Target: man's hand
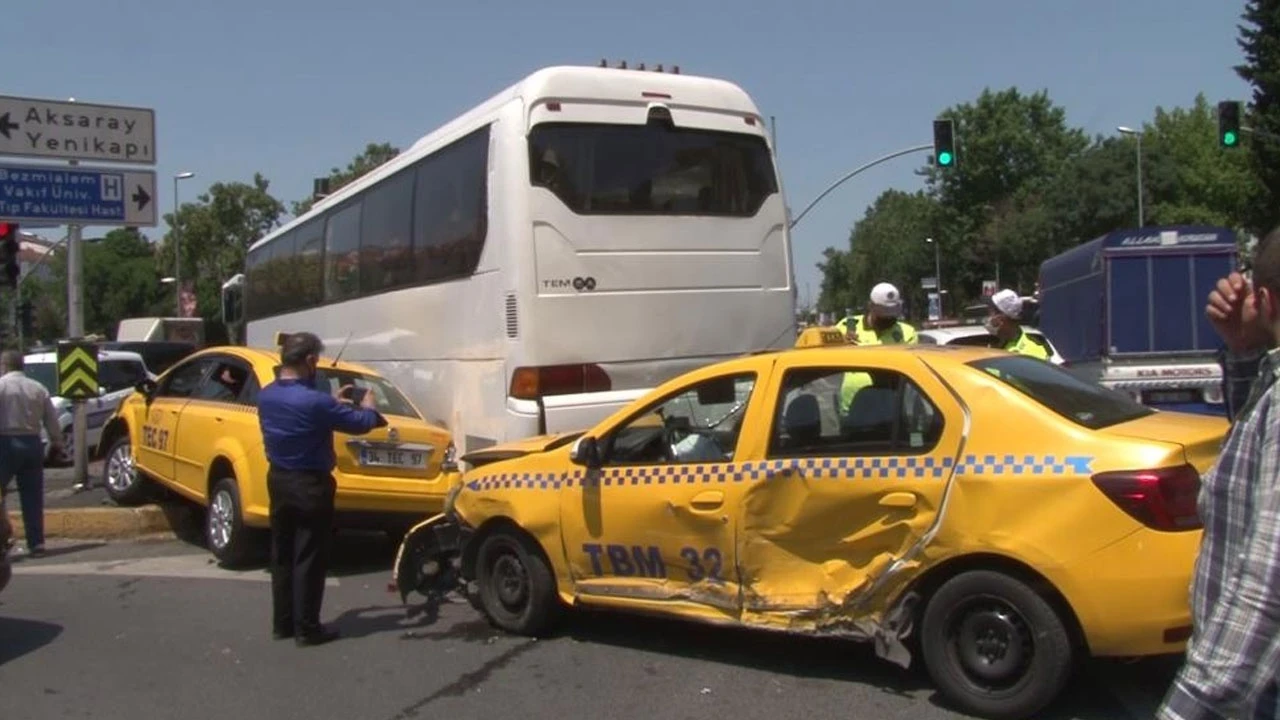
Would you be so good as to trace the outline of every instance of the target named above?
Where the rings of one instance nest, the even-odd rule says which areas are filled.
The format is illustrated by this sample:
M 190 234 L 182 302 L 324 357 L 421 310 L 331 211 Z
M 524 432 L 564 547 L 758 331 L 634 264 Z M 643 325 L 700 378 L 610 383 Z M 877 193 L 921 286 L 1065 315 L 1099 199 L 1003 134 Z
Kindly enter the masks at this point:
M 363 409 L 376 410 L 376 398 L 373 389 L 367 389 L 363 396 L 360 404 Z
M 334 398 L 340 402 L 351 402 L 351 397 L 350 397 L 354 390 L 354 385 L 349 384 L 345 385 L 341 385 L 334 393 Z
M 1250 283 L 1239 272 L 1234 272 L 1219 280 L 1215 289 L 1209 294 L 1206 309 L 1206 315 L 1229 349 L 1236 354 L 1265 349 L 1270 343 L 1269 333 L 1259 314 L 1256 296 Z

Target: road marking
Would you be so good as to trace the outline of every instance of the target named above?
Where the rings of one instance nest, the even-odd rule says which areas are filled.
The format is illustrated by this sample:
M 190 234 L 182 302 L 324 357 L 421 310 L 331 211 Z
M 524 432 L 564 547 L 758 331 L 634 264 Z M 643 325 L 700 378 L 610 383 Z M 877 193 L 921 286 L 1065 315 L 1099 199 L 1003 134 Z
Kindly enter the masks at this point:
M 13 566 L 14 575 L 126 576 L 189 579 L 233 580 L 259 582 L 270 582 L 270 572 L 265 569 L 240 571 L 224 569 L 210 562 L 207 554 L 187 555 L 63 563 L 49 563 L 24 559 Z M 328 577 L 325 585 L 329 587 L 339 587 L 338 578 Z

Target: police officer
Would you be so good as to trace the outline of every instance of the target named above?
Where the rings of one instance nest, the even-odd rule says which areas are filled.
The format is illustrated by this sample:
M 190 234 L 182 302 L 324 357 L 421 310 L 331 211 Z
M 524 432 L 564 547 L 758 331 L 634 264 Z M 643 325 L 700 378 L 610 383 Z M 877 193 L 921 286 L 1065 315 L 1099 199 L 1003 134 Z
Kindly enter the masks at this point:
M 1000 340 L 999 348 L 1009 352 L 1020 354 L 1048 361 L 1050 354 L 1048 348 L 1025 332 L 1018 320 L 1022 313 L 1023 303 L 1017 293 L 1009 289 L 1002 289 L 988 298 L 989 314 L 984 323 L 985 330 Z
M 882 282 L 872 288 L 866 313 L 862 315 L 847 317 L 835 326 L 844 333 L 848 342 L 858 345 L 914 344 L 918 342 L 917 332 L 913 326 L 901 320 L 902 302 L 898 289 L 890 283 Z M 871 385 L 872 379 L 869 374 L 861 372 L 844 373 L 841 386 L 839 408 L 842 415 L 847 413 L 854 397 L 860 389 Z
M 890 283 L 882 282 L 872 288 L 866 314 L 843 318 L 836 325 L 851 343 L 862 345 L 917 343 L 917 333 L 913 326 L 901 320 L 902 302 L 898 289 Z
M 298 646 L 322 644 L 338 638 L 338 631 L 325 628 L 319 622 L 332 530 L 336 484 L 331 472 L 336 464 L 333 431 L 360 435 L 388 423 L 375 409 L 373 392 L 366 393 L 359 408 L 348 399 L 353 387 L 347 385 L 333 394 L 316 389 L 316 370 L 324 344 L 312 333 L 301 332 L 288 335 L 281 347 L 281 366 L 277 379 L 261 390 L 258 400 L 260 425 L 268 463 L 267 485 L 270 503 L 273 617 L 273 636 L 277 639 L 293 637 Z

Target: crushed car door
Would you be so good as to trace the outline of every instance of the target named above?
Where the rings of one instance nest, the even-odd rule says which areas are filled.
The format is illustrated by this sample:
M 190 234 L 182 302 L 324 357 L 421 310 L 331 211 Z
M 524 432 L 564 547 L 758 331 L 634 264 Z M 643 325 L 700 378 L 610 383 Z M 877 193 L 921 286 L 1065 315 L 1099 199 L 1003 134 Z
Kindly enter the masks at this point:
M 743 620 L 751 624 L 821 627 L 828 622 L 849 620 L 851 607 L 883 573 L 923 538 L 936 520 L 962 443 L 964 412 L 950 392 L 915 358 L 897 358 L 895 366 L 814 366 L 811 357 L 782 359 L 765 396 L 771 404 L 772 426 L 764 438 L 765 479 L 752 485 L 743 504 L 738 552 L 743 589 Z M 841 412 L 841 387 L 849 375 L 856 390 L 846 413 Z

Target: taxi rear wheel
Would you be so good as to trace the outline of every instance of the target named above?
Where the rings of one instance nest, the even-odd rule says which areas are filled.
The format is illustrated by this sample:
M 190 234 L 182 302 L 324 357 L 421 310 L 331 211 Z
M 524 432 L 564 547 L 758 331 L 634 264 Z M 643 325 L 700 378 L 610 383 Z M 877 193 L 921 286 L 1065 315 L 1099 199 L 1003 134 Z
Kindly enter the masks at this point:
M 205 527 L 206 544 L 220 564 L 229 567 L 242 565 L 249 560 L 254 550 L 253 537 L 254 533 L 243 523 L 241 502 L 236 481 L 233 477 L 221 478 L 213 487 L 209 499 Z
M 486 537 L 478 550 L 476 564 L 478 591 L 484 612 L 495 625 L 506 631 L 523 635 L 537 635 L 550 627 L 555 618 L 558 600 L 553 573 L 541 554 L 533 547 L 531 542 L 509 530 L 498 530 Z
M 960 574 L 943 584 L 928 602 L 924 613 L 921 638 L 924 661 L 930 675 L 943 693 L 967 712 L 997 720 L 1032 717 L 1053 701 L 1066 685 L 1074 660 L 1074 649 L 1066 624 L 1052 605 L 1031 587 L 1007 574 L 990 571 L 973 571 Z

